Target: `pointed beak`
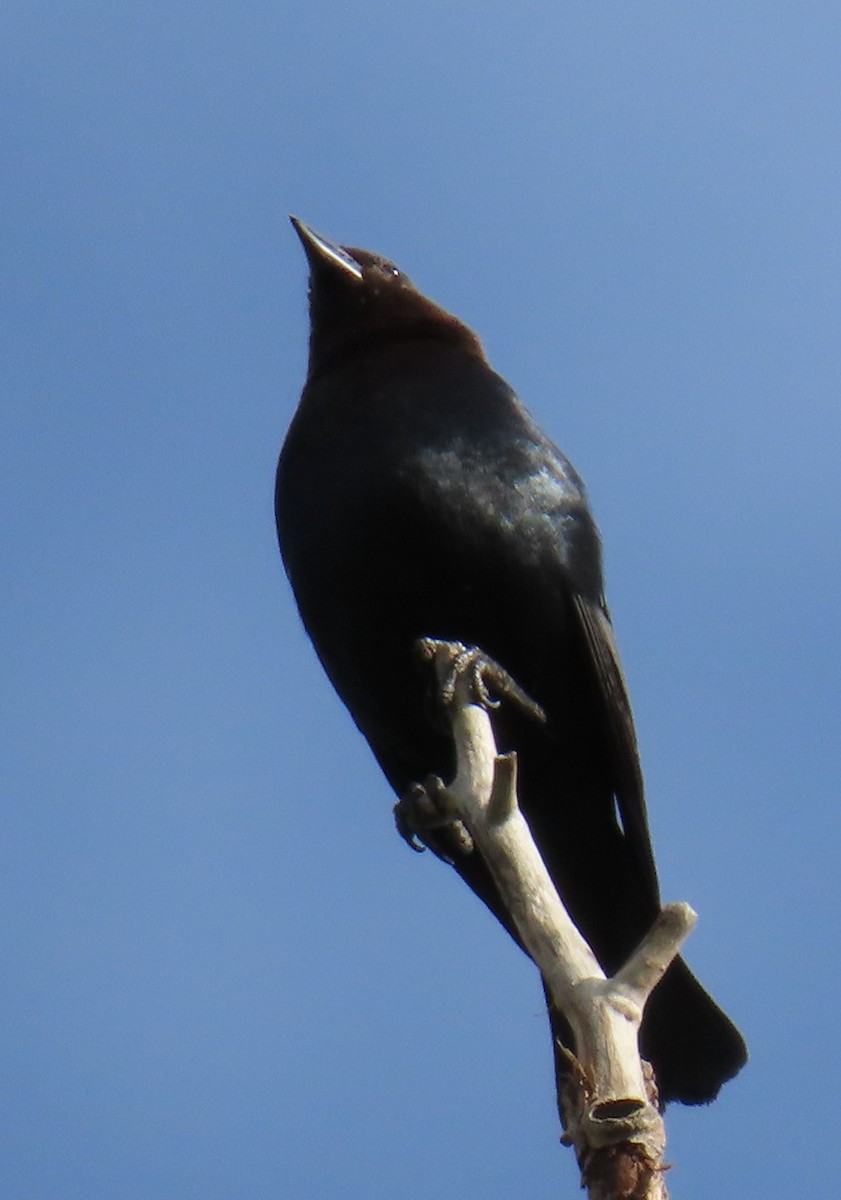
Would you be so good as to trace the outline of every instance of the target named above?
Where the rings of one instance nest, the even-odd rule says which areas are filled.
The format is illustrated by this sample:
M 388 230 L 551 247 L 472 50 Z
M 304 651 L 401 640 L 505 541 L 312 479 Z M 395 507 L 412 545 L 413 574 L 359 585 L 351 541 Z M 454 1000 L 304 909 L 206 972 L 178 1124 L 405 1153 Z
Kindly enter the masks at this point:
M 303 245 L 312 272 L 328 267 L 337 268 L 361 282 L 363 275 L 361 266 L 345 249 L 331 242 L 294 216 L 290 216 L 290 220 Z

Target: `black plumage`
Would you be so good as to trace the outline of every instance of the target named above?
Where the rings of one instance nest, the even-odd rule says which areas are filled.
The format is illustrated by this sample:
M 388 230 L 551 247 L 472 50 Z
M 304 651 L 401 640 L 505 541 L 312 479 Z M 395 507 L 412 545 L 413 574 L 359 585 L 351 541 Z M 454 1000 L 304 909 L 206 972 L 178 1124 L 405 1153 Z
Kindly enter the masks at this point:
M 336 246 L 293 218 L 310 262 L 311 341 L 307 382 L 280 455 L 275 505 L 280 546 L 304 624 L 328 675 L 398 795 L 431 773 L 450 779 L 454 766 L 451 739 L 428 705 L 429 676 L 419 670 L 414 645 L 425 636 L 477 646 L 503 666 L 547 714 L 542 725 L 507 703 L 493 713 L 499 748 L 518 751 L 520 804 L 563 901 L 608 973 L 620 966 L 659 913 L 660 902 L 632 716 L 603 592 L 600 543 L 581 480 L 558 448 L 543 434 L 507 383 L 492 371 L 474 332 L 420 293 L 392 263 L 363 250 Z M 641 1038 L 643 1052 L 655 1066 L 662 1099 L 708 1102 L 745 1061 L 743 1038 L 678 959 L 648 1002 Z M 479 854 L 461 852 L 430 835 L 429 839 L 510 930 L 510 922 Z M 563 1033 L 563 1021 L 553 1013 L 553 1027 Z

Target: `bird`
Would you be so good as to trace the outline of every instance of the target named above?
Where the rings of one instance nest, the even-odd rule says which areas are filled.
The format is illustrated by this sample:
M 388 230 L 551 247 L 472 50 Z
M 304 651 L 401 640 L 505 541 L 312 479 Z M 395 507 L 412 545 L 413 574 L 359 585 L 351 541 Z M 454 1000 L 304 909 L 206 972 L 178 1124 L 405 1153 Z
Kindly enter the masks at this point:
M 489 363 L 477 333 L 421 292 L 395 263 L 369 251 L 333 242 L 294 216 L 291 220 L 308 260 L 310 333 L 307 378 L 279 455 L 275 494 L 278 543 L 300 616 L 322 666 L 399 799 L 428 777 L 452 778 L 455 767 L 452 737 L 430 697 L 431 681 L 417 661 L 422 639 L 441 639 L 474 648 L 503 670 L 545 715 L 541 722 L 524 705 L 501 703 L 491 717 L 499 750 L 518 754 L 518 801 L 558 893 L 607 974 L 618 970 L 662 910 L 632 712 L 604 590 L 600 538 L 580 475 Z M 706 1103 L 742 1068 L 748 1054 L 741 1034 L 680 959 L 676 958 L 648 1000 L 640 1033 L 640 1050 L 654 1067 L 661 1102 Z M 420 834 L 422 842 L 450 864 L 516 939 L 516 930 L 479 851 L 444 828 Z M 568 1068 L 569 1027 L 548 1000 L 558 1080 Z

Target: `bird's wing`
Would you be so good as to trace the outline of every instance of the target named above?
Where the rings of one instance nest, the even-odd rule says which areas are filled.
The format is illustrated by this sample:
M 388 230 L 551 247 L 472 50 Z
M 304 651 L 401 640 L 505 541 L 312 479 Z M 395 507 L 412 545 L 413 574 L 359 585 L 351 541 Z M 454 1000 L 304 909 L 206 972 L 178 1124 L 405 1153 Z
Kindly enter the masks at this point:
M 639 878 L 650 887 L 655 898 L 659 892 L 645 806 L 644 789 L 632 712 L 613 629 L 605 606 L 579 594 L 574 597 L 574 606 L 590 656 L 602 701 L 609 742 L 614 752 L 615 796 L 625 836 L 640 873 Z

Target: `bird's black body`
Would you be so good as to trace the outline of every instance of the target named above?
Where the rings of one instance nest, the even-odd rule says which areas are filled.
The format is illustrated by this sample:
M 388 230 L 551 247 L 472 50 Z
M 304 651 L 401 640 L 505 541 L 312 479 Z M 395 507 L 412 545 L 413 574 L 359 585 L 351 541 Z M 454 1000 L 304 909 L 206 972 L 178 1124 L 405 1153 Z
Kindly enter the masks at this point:
M 427 678 L 419 670 L 414 645 L 425 636 L 477 646 L 504 667 L 547 715 L 543 726 L 506 703 L 493 714 L 499 748 L 519 753 L 519 801 L 548 868 L 572 916 L 609 973 L 623 963 L 661 908 L 632 719 L 602 589 L 600 543 L 579 477 L 560 451 L 542 434 L 508 385 L 490 369 L 475 334 L 418 292 L 391 264 L 363 251 L 337 248 L 296 222 L 310 261 L 312 334 L 308 380 L 281 454 L 276 496 L 279 543 L 304 624 L 332 681 L 398 795 L 431 773 L 450 779 L 454 767 L 451 737 L 430 711 Z M 643 1052 L 653 1061 L 663 1099 L 708 1101 L 745 1060 L 742 1038 L 679 959 L 649 1001 L 642 1033 Z M 510 929 L 510 923 L 479 853 L 451 854 L 457 871 Z

